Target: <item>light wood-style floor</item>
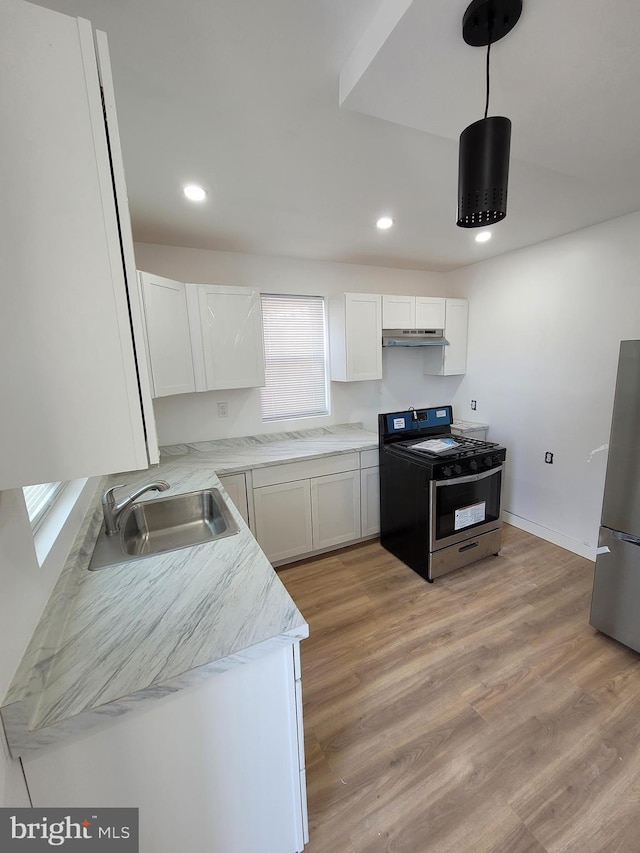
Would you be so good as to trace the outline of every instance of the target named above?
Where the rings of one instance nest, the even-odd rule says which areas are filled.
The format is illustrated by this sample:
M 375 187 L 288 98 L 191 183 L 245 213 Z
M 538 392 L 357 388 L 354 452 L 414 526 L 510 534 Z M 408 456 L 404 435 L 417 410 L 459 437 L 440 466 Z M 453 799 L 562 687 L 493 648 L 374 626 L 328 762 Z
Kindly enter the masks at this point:
M 587 624 L 594 564 L 515 528 L 506 526 L 502 553 L 428 584 L 374 542 L 281 569 L 278 573 L 310 624 L 310 638 L 302 643 L 302 656 L 310 841 L 306 853 L 579 853 L 640 853 L 640 656 L 597 632 Z

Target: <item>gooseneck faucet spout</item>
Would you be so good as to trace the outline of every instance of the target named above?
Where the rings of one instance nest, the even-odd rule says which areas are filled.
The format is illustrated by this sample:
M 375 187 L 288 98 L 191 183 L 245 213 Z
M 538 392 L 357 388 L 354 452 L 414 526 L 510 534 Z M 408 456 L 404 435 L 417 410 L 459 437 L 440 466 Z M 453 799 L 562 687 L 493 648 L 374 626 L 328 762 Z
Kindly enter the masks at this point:
M 105 526 L 105 534 L 109 536 L 116 534 L 119 530 L 119 521 L 121 513 L 139 497 L 148 491 L 164 491 L 170 489 L 170 484 L 163 480 L 158 480 L 140 487 L 135 491 L 119 502 L 116 502 L 113 494 L 114 490 L 125 487 L 123 484 L 114 486 L 106 490 L 102 497 L 102 504 Z

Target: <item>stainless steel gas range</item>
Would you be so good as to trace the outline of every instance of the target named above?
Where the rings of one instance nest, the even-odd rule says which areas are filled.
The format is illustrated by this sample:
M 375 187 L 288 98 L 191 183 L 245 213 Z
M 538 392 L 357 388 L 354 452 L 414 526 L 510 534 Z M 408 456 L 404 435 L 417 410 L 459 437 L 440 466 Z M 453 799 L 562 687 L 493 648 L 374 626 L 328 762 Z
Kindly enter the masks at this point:
M 497 555 L 501 547 L 501 498 L 503 466 L 507 451 L 498 444 L 450 434 L 453 414 L 451 405 L 382 414 L 378 415 L 380 471 L 381 544 L 428 581 L 488 556 Z

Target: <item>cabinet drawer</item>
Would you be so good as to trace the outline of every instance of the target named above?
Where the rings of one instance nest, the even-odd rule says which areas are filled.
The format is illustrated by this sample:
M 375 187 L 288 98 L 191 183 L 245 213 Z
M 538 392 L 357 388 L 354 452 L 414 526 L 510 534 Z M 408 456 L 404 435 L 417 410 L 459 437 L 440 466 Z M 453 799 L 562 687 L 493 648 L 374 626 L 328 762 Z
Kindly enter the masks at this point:
M 362 469 L 376 467 L 379 465 L 379 453 L 378 448 L 374 450 L 360 451 L 360 466 Z
M 259 468 L 253 470 L 253 484 L 254 488 L 282 483 L 359 469 L 360 465 L 359 452 L 353 452 L 339 455 Z

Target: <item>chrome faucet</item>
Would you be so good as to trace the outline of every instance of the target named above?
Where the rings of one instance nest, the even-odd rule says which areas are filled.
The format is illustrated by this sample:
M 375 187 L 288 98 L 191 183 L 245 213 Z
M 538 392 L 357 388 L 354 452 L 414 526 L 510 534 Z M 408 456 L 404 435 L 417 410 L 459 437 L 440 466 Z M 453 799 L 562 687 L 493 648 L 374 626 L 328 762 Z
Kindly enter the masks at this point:
M 160 491 L 164 491 L 170 488 L 170 484 L 163 480 L 158 480 L 140 487 L 135 491 L 119 502 L 116 502 L 113 493 L 115 489 L 123 488 L 124 484 L 117 485 L 110 488 L 105 491 L 102 497 L 102 504 L 105 526 L 105 535 L 110 536 L 116 534 L 119 530 L 119 520 L 121 513 L 139 497 L 146 492 L 151 490 Z

